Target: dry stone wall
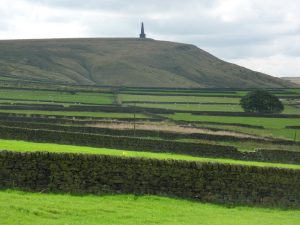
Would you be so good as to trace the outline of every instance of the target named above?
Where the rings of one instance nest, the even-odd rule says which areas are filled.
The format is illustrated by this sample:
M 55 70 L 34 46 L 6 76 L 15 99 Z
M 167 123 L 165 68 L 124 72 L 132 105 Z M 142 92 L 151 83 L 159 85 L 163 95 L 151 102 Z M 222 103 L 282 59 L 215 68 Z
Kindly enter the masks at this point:
M 254 167 L 224 164 L 216 164 L 182 161 L 172 161 L 148 159 L 115 157 L 110 156 L 75 154 L 37 153 L 21 153 L 0 151 L 0 189 L 12 188 L 33 191 L 93 194 L 116 193 L 150 194 L 172 196 L 183 198 L 199 200 L 204 202 L 225 203 L 287 207 L 300 207 L 300 170 Z

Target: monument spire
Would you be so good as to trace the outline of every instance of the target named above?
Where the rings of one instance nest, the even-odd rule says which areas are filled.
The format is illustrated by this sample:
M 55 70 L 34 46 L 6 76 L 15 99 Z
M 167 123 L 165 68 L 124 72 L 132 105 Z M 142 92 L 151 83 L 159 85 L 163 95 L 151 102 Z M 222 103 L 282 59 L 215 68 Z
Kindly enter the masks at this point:
M 146 35 L 144 31 L 144 24 L 142 21 L 141 30 L 140 38 L 144 38 L 142 39 L 146 38 Z

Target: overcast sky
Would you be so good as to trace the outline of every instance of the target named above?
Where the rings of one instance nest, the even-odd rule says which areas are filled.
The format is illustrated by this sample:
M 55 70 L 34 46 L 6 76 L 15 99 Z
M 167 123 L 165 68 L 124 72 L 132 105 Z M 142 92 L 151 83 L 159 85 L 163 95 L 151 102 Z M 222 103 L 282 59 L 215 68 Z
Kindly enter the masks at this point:
M 174 0 L 0 0 L 0 39 L 47 38 L 86 37 L 138 37 L 141 21 L 145 22 L 147 36 L 155 39 L 175 41 L 193 44 L 207 51 L 224 60 L 276 76 L 300 76 L 300 0 L 294 0 Z

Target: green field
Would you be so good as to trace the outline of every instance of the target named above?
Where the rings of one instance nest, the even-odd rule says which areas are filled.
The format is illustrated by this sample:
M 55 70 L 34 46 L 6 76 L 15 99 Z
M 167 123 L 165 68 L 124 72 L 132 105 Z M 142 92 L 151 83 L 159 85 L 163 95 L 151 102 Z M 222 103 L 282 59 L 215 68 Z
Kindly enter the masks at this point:
M 145 95 L 129 95 L 123 94 L 118 97 L 123 101 L 137 101 L 142 102 L 146 101 L 163 102 L 182 102 L 186 103 L 190 102 L 207 103 L 239 103 L 240 98 L 222 97 L 213 97 L 193 96 L 165 96 Z
M 300 114 L 300 108 L 298 107 L 287 105 L 285 105 L 285 108 L 283 112 L 285 114 Z
M 10 190 L 0 191 L 0 217 L 1 225 L 55 225 L 53 224 L 86 225 L 146 225 L 158 224 L 167 225 L 253 225 L 299 225 L 300 217 L 300 210 L 295 210 L 272 209 L 249 207 L 229 207 L 168 198 L 164 197 L 152 196 L 117 195 L 95 196 L 91 195 L 83 196 L 76 196 L 56 194 L 29 193 Z
M 177 114 L 167 116 L 172 119 L 177 120 L 200 122 L 204 122 L 221 123 L 225 125 L 227 124 L 230 125 L 230 123 L 250 125 L 263 126 L 267 129 L 258 129 L 244 128 L 240 128 L 240 131 L 243 131 L 247 133 L 248 129 L 254 131 L 258 134 L 265 136 L 272 136 L 276 137 L 281 138 L 293 139 L 295 135 L 295 130 L 291 129 L 285 129 L 285 126 L 300 126 L 300 118 L 275 118 L 253 117 L 249 117 L 227 116 L 213 116 L 193 115 L 185 113 L 175 113 Z M 298 135 L 296 140 L 300 140 L 300 135 Z M 223 125 L 217 125 L 213 127 L 219 127 Z
M 185 113 L 177 113 L 173 115 L 168 116 L 171 118 L 177 120 L 193 121 L 208 122 L 232 123 L 234 123 L 247 124 L 259 126 L 263 126 L 266 128 L 281 129 L 285 127 L 286 126 L 300 126 L 300 119 L 298 118 L 276 118 L 254 117 L 250 117 L 228 116 L 211 116 L 193 115 Z
M 243 112 L 243 110 L 241 106 L 237 104 L 236 105 L 230 104 L 217 104 L 219 103 L 213 104 L 207 104 L 203 103 L 195 104 L 173 104 L 161 104 L 141 103 L 143 104 L 140 103 L 136 104 L 127 104 L 132 106 L 134 105 L 142 107 L 151 108 L 158 108 L 175 110 L 192 111 L 201 111 L 222 112 Z M 300 114 L 300 109 L 296 107 L 287 105 L 286 104 L 283 114 Z
M 61 116 L 66 116 L 73 117 L 71 116 L 78 117 L 90 117 L 109 118 L 133 118 L 134 116 L 133 114 L 125 113 L 113 113 L 97 112 L 71 111 L 52 111 L 32 110 L 1 110 L 0 108 L 0 112 L 7 113 L 27 114 L 28 115 L 42 115 Z M 135 114 L 136 118 L 147 118 L 149 117 L 143 114 Z
M 287 151 L 300 152 L 300 145 L 296 145 L 276 144 L 268 142 L 261 142 L 252 140 L 252 141 L 243 140 L 237 141 L 238 140 L 232 141 L 228 140 L 228 141 L 205 140 L 201 139 L 177 139 L 177 141 L 191 142 L 198 143 L 203 143 L 215 145 L 221 145 L 234 147 L 238 149 L 239 151 L 244 152 L 249 152 L 254 151 L 259 149 L 270 150 L 282 150 Z
M 202 122 L 204 123 L 197 126 L 201 127 L 205 127 L 213 129 L 222 129 L 246 134 L 262 136 L 266 137 L 281 138 L 285 139 L 294 140 L 295 135 L 296 133 L 296 140 L 300 141 L 299 140 L 300 129 L 285 129 L 284 128 L 280 129 L 274 129 L 270 128 L 264 129 L 259 129 L 244 127 L 242 127 L 238 125 L 235 126 L 224 123 L 222 124 L 210 124 L 207 122 Z
M 23 100 L 42 101 L 66 102 L 79 103 L 103 104 L 112 104 L 113 98 L 113 94 L 95 93 L 81 92 L 77 92 L 74 94 L 67 92 L 46 91 L 24 90 L 17 90 L 3 89 L 1 90 L 0 91 L 0 98 L 11 99 Z
M 79 105 L 76 103 L 68 103 L 60 102 L 54 103 L 50 101 L 42 101 L 38 100 L 34 101 L 28 100 L 8 100 L 10 99 L 4 100 L 0 99 L 0 106 L 3 105 L 19 105 L 17 104 L 26 105 L 40 105 L 38 104 L 47 105 L 62 105 L 66 107 L 70 105 Z
M 237 91 L 233 93 L 208 92 L 204 93 L 199 92 L 200 96 L 131 95 L 120 92 L 114 94 L 91 92 L 78 92 L 74 93 L 54 91 L 8 90 L 3 89 L 0 93 L 0 103 L 9 104 L 22 104 L 32 106 L 36 104 L 60 104 L 67 106 L 74 104 L 104 104 L 109 105 L 119 101 L 121 106 L 134 105 L 138 107 L 196 111 L 225 112 L 243 112 L 239 105 L 240 97 L 226 97 L 226 95 L 242 96 L 247 93 L 243 91 Z M 296 135 L 297 130 L 284 128 L 288 126 L 300 126 L 300 118 L 276 118 L 228 116 L 194 115 L 187 113 L 181 113 L 158 115 L 137 113 L 136 118 L 163 118 L 163 122 L 156 122 L 154 128 L 160 125 L 178 125 L 181 120 L 195 127 L 206 129 L 210 128 L 209 133 L 213 133 L 215 128 L 226 134 L 230 131 L 239 133 L 240 135 L 249 134 L 256 136 L 272 137 L 293 140 L 296 136 L 296 140 L 300 141 L 300 132 Z M 300 165 L 247 161 L 219 158 L 194 157 L 189 155 L 165 153 L 157 153 L 117 149 L 97 148 L 85 146 L 77 146 L 48 143 L 46 139 L 41 143 L 36 143 L 17 140 L 0 140 L 0 150 L 23 152 L 31 152 L 44 151 L 58 153 L 98 154 L 125 157 L 148 158 L 162 160 L 181 160 L 250 166 L 300 169 Z M 295 215 L 299 217 L 299 211 L 290 210 L 286 211 L 239 207 L 229 209 L 219 206 L 183 201 L 187 204 L 198 204 L 193 206 L 194 210 L 199 206 L 202 211 L 198 211 L 204 215 L 213 209 L 213 211 L 224 210 L 225 217 L 220 211 L 220 218 L 199 221 L 199 214 L 192 216 L 187 215 L 180 220 L 179 218 L 169 219 L 164 223 L 164 219 L 169 215 L 165 212 L 153 221 L 142 214 L 147 211 L 146 206 L 142 206 L 139 220 L 141 224 L 202 224 L 223 224 L 225 220 L 229 224 L 281 224 L 295 224 L 292 216 L 286 219 L 286 215 Z M 42 205 L 24 211 L 20 203 L 16 208 L 10 207 L 12 213 L 18 215 L 10 220 L 6 220 L 4 224 L 19 224 L 19 218 L 25 218 L 24 224 L 58 224 L 62 223 L 83 224 L 87 221 L 91 224 L 99 224 L 94 215 L 96 209 L 91 212 L 85 211 L 75 213 L 76 208 L 72 208 L 59 214 L 51 208 L 49 212 L 42 210 Z M 95 117 L 105 119 L 114 119 L 116 127 L 118 126 L 117 118 L 134 118 L 132 113 L 113 112 L 63 111 L 1 109 L 0 104 L 0 112 L 21 114 L 34 115 L 64 116 L 73 117 Z M 172 141 L 182 141 L 233 146 L 242 151 L 252 151 L 259 148 L 277 150 L 299 151 L 299 146 L 273 144 L 265 142 L 255 141 L 217 141 L 201 139 L 176 139 Z M 284 100 L 285 108 L 284 114 L 300 114 L 300 109 L 296 107 L 297 99 Z M 120 218 L 124 216 L 121 212 L 109 213 L 104 209 L 106 221 L 115 221 L 111 217 Z M 246 214 L 251 211 L 250 215 L 261 215 L 261 213 L 270 212 L 269 217 L 257 218 L 250 222 Z M 14 191 L 2 192 L 3 196 L 9 195 L 20 196 L 39 195 Z M 113 198 L 121 198 L 136 199 L 132 196 L 105 196 L 98 199 L 105 199 L 113 204 Z M 123 223 L 131 224 L 137 221 L 127 216 Z M 178 200 L 155 197 L 141 197 L 151 199 L 162 199 L 166 201 L 180 201 Z M 87 199 L 97 201 L 95 196 L 84 196 L 79 199 Z M 50 200 L 59 195 L 40 195 Z M 264 129 L 240 126 L 245 125 L 263 126 Z M 232 217 L 242 217 L 248 219 L 236 221 Z M 75 198 L 71 196 L 59 196 L 59 198 Z M 282 223 L 279 217 L 280 213 L 287 213 L 282 216 Z M 174 90 L 167 93 L 180 94 Z M 290 90 L 287 90 L 280 95 L 288 94 Z M 126 101 L 135 101 L 139 103 L 126 103 Z M 162 104 L 147 103 L 143 102 L 159 102 Z M 157 203 L 154 207 L 164 207 Z M 159 94 L 156 90 L 148 92 Z M 216 94 L 215 97 L 204 96 Z M 138 90 L 133 90 L 132 93 L 138 93 Z M 180 132 L 180 126 L 175 132 Z M 149 124 L 146 120 L 141 123 Z M 224 97 L 217 96 L 224 93 Z M 18 100 L 4 100 L 9 98 Z M 27 122 L 29 129 L 31 122 Z M 83 220 L 84 215 L 89 218 Z M 141 136 L 145 139 L 151 137 Z M 179 93 L 186 94 L 183 90 Z M 271 211 L 275 213 L 271 217 Z M 80 123 L 82 127 L 87 126 Z M 278 217 L 274 216 L 276 211 Z M 162 90 L 160 94 L 165 94 Z M 0 208 L 0 213 L 4 212 Z M 118 224 L 116 219 L 114 224 Z M 66 218 L 70 220 L 62 220 Z
M 136 106 L 151 108 L 159 108 L 175 110 L 179 110 L 198 111 L 216 111 L 235 112 L 240 112 L 244 111 L 242 109 L 239 105 L 229 105 L 207 104 L 136 104 Z
M 300 119 L 295 115 L 300 115 L 300 89 L 289 89 L 292 85 L 279 79 L 268 76 L 222 61 L 194 46 L 177 43 L 134 39 L 97 39 L 68 39 L 0 41 L 0 71 L 4 75 L 0 75 L 0 120 L 3 138 L 8 137 L 15 140 L 5 140 L 0 138 L 0 151 L 7 151 L 24 153 L 35 152 L 67 153 L 114 156 L 125 158 L 135 158 L 139 167 L 130 167 L 130 170 L 138 168 L 142 171 L 138 159 L 153 159 L 160 160 L 157 164 L 168 165 L 161 160 L 180 160 L 194 162 L 181 164 L 188 165 L 206 163 L 219 164 L 218 169 L 203 175 L 203 183 L 208 196 L 207 201 L 213 202 L 210 190 L 220 183 L 216 191 L 222 205 L 218 205 L 160 196 L 108 195 L 70 195 L 69 185 L 64 189 L 67 193 L 47 193 L 46 188 L 40 193 L 23 192 L 17 188 L 27 187 L 22 182 L 32 183 L 32 190 L 41 190 L 33 186 L 43 177 L 62 180 L 49 168 L 42 168 L 36 175 L 36 181 L 30 176 L 36 173 L 36 168 L 26 164 L 31 171 L 25 180 L 22 173 L 15 183 L 11 174 L 20 169 L 13 166 L 15 162 L 2 161 L 5 169 L 0 171 L 1 179 L 9 179 L 8 183 L 13 190 L 6 190 L 0 179 L 0 225 L 156 225 L 300 225 L 300 209 L 298 199 L 297 191 L 287 189 L 298 186 L 297 174 L 300 170 L 300 164 L 294 164 L 300 151 L 300 143 L 290 142 L 295 139 L 300 142 L 300 129 L 289 129 L 285 126 L 300 126 Z M 223 145 L 235 147 L 240 151 L 252 151 L 257 149 L 282 150 L 278 155 L 285 154 L 281 160 L 292 164 L 248 161 L 222 158 L 224 152 L 216 158 L 190 156 L 185 154 L 150 152 L 146 149 L 159 149 L 155 142 L 148 139 L 165 140 L 158 143 L 168 152 L 172 150 L 170 146 L 186 143 Z M 234 112 L 244 112 L 239 104 L 241 97 L 248 93 L 248 87 L 277 88 L 268 90 L 278 96 L 285 106 L 284 114 L 294 114 L 289 118 L 232 116 Z M 225 165 L 240 165 L 232 168 L 230 173 L 237 177 L 240 168 L 251 171 L 244 167 L 254 166 L 259 173 L 244 173 L 241 187 L 232 177 L 226 178 L 226 174 L 220 169 Z M 249 207 L 227 204 L 232 196 L 222 190 L 228 188 L 234 190 L 239 199 Z M 140 137 L 130 144 L 130 138 L 118 143 L 111 143 L 132 132 L 119 132 L 123 129 L 134 129 L 134 136 Z M 263 208 L 270 200 L 274 200 L 274 205 L 284 206 L 289 200 L 295 208 Z M 188 187 L 187 183 L 197 184 L 202 178 L 193 179 L 188 177 L 179 184 L 175 183 L 177 192 L 179 186 Z M 271 167 L 273 178 L 265 182 L 266 176 L 260 176 L 267 167 Z M 65 166 L 63 161 L 56 166 L 60 172 L 69 179 L 72 171 L 68 175 L 64 170 Z M 115 185 L 117 193 L 128 193 L 117 180 Z M 78 132 L 77 137 L 83 140 L 70 140 L 72 134 L 63 135 L 63 132 Z M 84 139 L 101 137 L 93 134 L 104 135 L 110 134 L 115 137 L 96 140 Z M 103 146 L 119 146 L 115 149 L 90 147 L 103 142 Z M 156 193 L 167 188 L 163 179 L 158 190 L 143 193 Z M 158 114 L 159 109 L 175 110 L 175 114 Z M 203 115 L 194 115 L 180 111 L 208 111 Z M 258 204 L 262 204 L 261 208 L 252 206 L 249 196 L 253 196 Z M 100 191 L 105 182 L 97 178 L 100 182 L 92 188 Z M 123 113 L 126 106 L 133 112 L 136 105 L 139 113 Z M 260 189 L 255 190 L 256 182 L 250 183 L 254 178 L 261 182 Z M 223 173 L 219 180 L 212 177 L 217 170 Z M 275 199 L 270 199 L 267 193 L 272 193 L 272 188 L 278 191 L 279 195 L 269 195 Z M 54 143 L 82 143 L 88 146 L 79 146 Z M 101 105 L 106 105 L 112 112 L 102 112 Z M 221 116 L 212 116 L 213 112 L 229 112 Z M 113 171 L 111 164 L 104 164 L 106 171 Z M 74 104 L 81 107 L 75 111 L 68 111 Z M 288 143 L 280 139 L 275 145 L 272 138 L 290 140 Z M 85 171 L 80 171 L 84 184 L 88 184 L 84 177 Z M 25 140 L 39 140 L 41 143 L 20 140 L 21 136 Z M 162 171 L 168 175 L 169 167 L 165 166 Z M 192 169 L 190 173 L 207 173 Z M 86 171 L 89 175 L 93 169 L 88 166 Z M 137 150 L 121 150 L 127 146 Z M 119 175 L 117 163 L 116 173 L 119 177 L 128 178 Z M 289 155 L 285 151 L 293 151 L 293 156 Z M 39 129 L 43 130 L 43 135 L 38 134 Z M 186 171 L 185 166 L 177 172 Z M 227 87 L 240 87 L 245 89 L 236 89 Z M 86 186 L 81 190 L 87 194 Z M 288 174 L 292 174 L 293 178 L 284 176 Z M 142 182 L 142 186 L 146 186 L 147 182 Z M 226 87 L 218 89 L 209 87 Z M 82 107 L 94 105 L 99 107 Z M 228 157 L 236 157 L 229 153 Z M 174 193 L 167 191 L 158 193 Z M 222 178 L 227 181 L 222 184 Z M 280 185 L 286 185 L 286 190 Z M 177 195 L 183 197 L 192 195 Z M 34 137 L 27 136 L 34 133 Z
M 227 112 L 243 112 L 242 108 L 239 104 L 240 98 L 234 98 L 223 96 L 225 97 L 216 97 L 194 96 L 166 96 L 144 95 L 128 95 L 121 94 L 123 95 L 119 95 L 119 98 L 124 104 L 133 105 L 150 108 L 158 108 L 176 110 L 202 111 L 218 112 L 220 111 Z M 285 109 L 282 114 L 300 114 L 300 108 L 293 106 L 285 104 Z M 126 101 L 132 101 L 141 102 L 136 104 L 130 103 L 126 103 Z M 157 102 L 161 104 L 148 103 L 151 102 Z M 287 104 L 289 102 L 283 101 Z M 175 103 L 169 103 L 173 101 Z M 181 104 L 175 104 L 180 102 Z M 183 105 L 182 103 L 187 103 Z M 194 103 L 190 105 L 189 103 Z M 200 103 L 198 104 L 193 104 L 195 103 Z
M 70 153 L 93 154 L 110 155 L 114 156 L 131 157 L 151 158 L 156 159 L 184 160 L 191 161 L 221 163 L 252 166 L 271 167 L 285 168 L 300 169 L 300 165 L 274 163 L 256 162 L 245 161 L 228 159 L 218 159 L 212 158 L 196 157 L 185 155 L 174 154 L 168 153 L 153 153 L 149 152 L 121 150 L 102 148 L 97 148 L 80 146 L 64 145 L 55 144 L 49 143 L 37 143 L 21 141 L 9 140 L 0 140 L 0 149 L 21 152 L 32 152 L 43 151 L 59 153 Z

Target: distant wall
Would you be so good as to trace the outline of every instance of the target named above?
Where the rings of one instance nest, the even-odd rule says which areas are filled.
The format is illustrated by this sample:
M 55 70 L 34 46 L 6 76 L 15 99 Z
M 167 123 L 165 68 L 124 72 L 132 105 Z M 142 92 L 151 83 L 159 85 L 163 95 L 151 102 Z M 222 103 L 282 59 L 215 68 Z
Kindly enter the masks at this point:
M 216 111 L 192 111 L 194 112 L 189 112 L 193 115 L 202 115 L 221 116 L 229 116 L 248 117 L 256 117 L 273 118 L 300 118 L 300 115 L 294 114 L 274 114 L 258 113 L 240 112 L 234 112 Z
M 93 134 L 74 132 L 65 132 L 48 130 L 34 129 L 29 129 L 14 127 L 10 127 L 0 126 L 0 138 L 5 139 L 23 140 L 30 141 L 51 143 L 68 144 L 84 146 L 100 147 L 136 151 L 142 151 L 164 153 L 172 153 L 206 157 L 223 158 L 243 160 L 260 161 L 266 162 L 289 163 L 300 164 L 300 152 L 287 151 L 283 150 L 260 150 L 252 152 L 241 152 L 231 146 L 227 146 L 201 143 L 183 142 L 144 138 L 137 138 L 121 136 L 114 136 Z
M 21 153 L 0 151 L 0 189 L 13 188 L 32 191 L 77 193 L 92 193 L 96 194 L 109 193 L 126 193 L 163 195 L 194 199 L 207 202 L 224 203 L 250 204 L 270 206 L 300 207 L 300 170 L 283 169 L 252 167 L 234 165 L 201 163 L 182 161 L 167 161 L 148 159 L 114 157 L 112 156 L 68 154 L 42 153 Z
M 70 126 L 61 125 L 50 123 L 28 122 L 12 121 L 2 120 L 0 116 L 0 126 L 13 127 L 49 130 L 53 130 L 69 132 L 77 132 L 84 133 L 97 134 L 117 136 L 126 136 L 133 137 L 135 133 L 136 137 L 158 137 L 164 139 L 168 139 L 172 140 L 177 139 L 196 139 L 218 141 L 245 141 L 268 142 L 263 139 L 254 138 L 250 137 L 245 137 L 225 135 L 218 135 L 207 133 L 179 133 L 170 131 L 158 130 L 148 130 L 136 129 L 135 132 L 132 128 L 130 129 L 120 129 L 106 128 L 96 127 L 80 126 L 76 125 Z M 87 124 L 90 122 L 84 122 Z M 61 123 L 64 121 L 60 121 Z
M 81 123 L 92 122 L 101 121 L 105 120 L 124 121 L 161 121 L 161 119 L 147 118 L 125 118 L 105 117 L 97 117 L 77 116 L 71 116 L 55 115 L 35 114 L 15 113 L 1 113 L 0 111 L 0 118 L 7 118 L 7 120 L 20 121 L 33 121 L 33 120 L 37 122 L 46 121 L 50 121 L 50 120 L 54 122 L 67 121 L 70 123 L 76 123 L 83 122 Z
M 200 140 L 221 141 L 239 141 L 237 142 L 246 141 L 253 141 L 263 143 L 267 143 L 287 145 L 296 145 L 300 146 L 300 142 L 296 142 L 291 140 L 276 139 L 266 140 L 261 138 L 249 137 L 244 137 L 236 136 L 205 133 L 179 133 L 170 131 L 158 130 L 146 130 L 138 129 L 134 131 L 133 129 L 120 129 L 106 128 L 83 126 L 77 126 L 80 124 L 92 124 L 96 122 L 80 121 L 76 124 L 71 126 L 65 126 L 66 124 L 77 123 L 77 121 L 55 120 L 56 119 L 46 120 L 42 119 L 37 119 L 37 121 L 27 120 L 29 118 L 23 117 L 14 117 L 13 119 L 9 117 L 5 119 L 0 117 L 0 126 L 24 128 L 35 129 L 50 130 L 66 132 L 72 132 L 104 135 L 121 136 L 133 137 L 134 135 L 137 137 L 149 137 L 160 138 L 169 140 L 184 139 L 196 139 Z

